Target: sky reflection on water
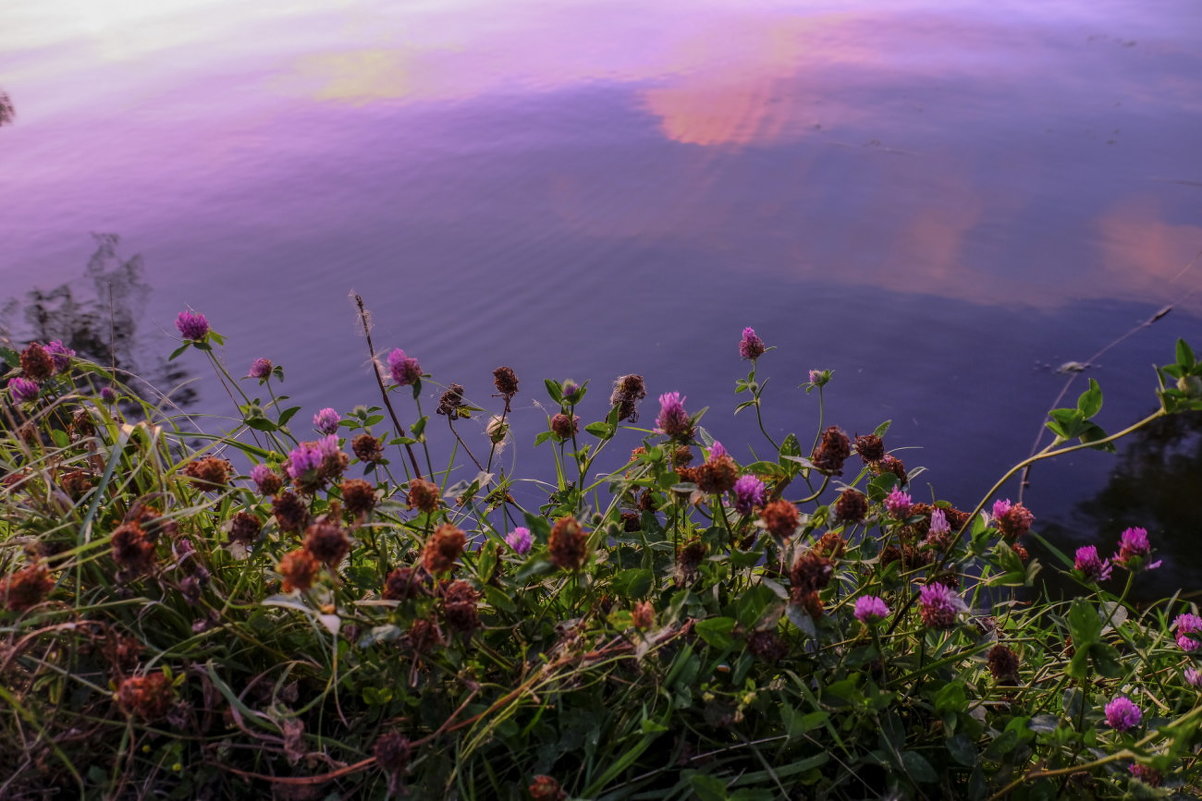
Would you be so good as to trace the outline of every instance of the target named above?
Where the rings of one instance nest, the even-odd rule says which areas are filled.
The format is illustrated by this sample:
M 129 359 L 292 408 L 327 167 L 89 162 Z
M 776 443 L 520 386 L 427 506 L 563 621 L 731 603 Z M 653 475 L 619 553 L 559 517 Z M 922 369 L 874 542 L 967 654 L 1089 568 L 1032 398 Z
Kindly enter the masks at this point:
M 814 366 L 839 369 L 835 419 L 861 432 L 895 416 L 894 442 L 925 446 L 917 462 L 950 465 L 931 477 L 948 498 L 980 491 L 1008 460 L 1022 457 L 1061 380 L 1046 366 L 1083 358 L 1168 303 L 1173 314 L 1112 353 L 1098 369 L 1114 424 L 1133 419 L 1149 404 L 1148 362 L 1169 356 L 1172 338 L 1202 333 L 1202 171 L 1202 6 L 1187 0 L 1028 3 L 654 2 L 307 0 L 276 4 L 49 0 L 0 9 L 0 83 L 17 105 L 17 123 L 0 131 L 1 278 L 12 291 L 74 279 L 92 249 L 89 231 L 119 232 L 128 255 L 142 253 L 156 294 L 146 314 L 163 331 L 183 304 L 208 311 L 241 362 L 264 354 L 289 364 L 292 393 L 313 406 L 371 401 L 345 292 L 358 287 L 377 311 L 377 340 L 416 352 L 441 377 L 484 395 L 491 367 L 509 361 L 525 376 L 647 374 L 654 390 L 682 389 L 698 404 L 733 407 L 722 382 L 739 372 L 732 344 L 747 323 L 781 348 L 775 369 L 781 393 Z M 1100 487 L 1110 463 L 1080 458 L 1086 478 L 1045 481 L 1044 508 L 1066 511 L 1085 485 Z M 812 409 L 782 395 L 780 404 L 806 413 L 780 416 L 779 428 L 808 425 Z

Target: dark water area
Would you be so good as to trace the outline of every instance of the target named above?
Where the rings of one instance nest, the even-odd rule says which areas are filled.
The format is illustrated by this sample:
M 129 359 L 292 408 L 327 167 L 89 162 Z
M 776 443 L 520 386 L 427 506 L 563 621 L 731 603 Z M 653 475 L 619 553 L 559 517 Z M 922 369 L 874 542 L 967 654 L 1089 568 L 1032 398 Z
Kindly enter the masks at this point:
M 286 365 L 288 392 L 308 410 L 376 401 L 347 291 L 357 288 L 373 310 L 377 345 L 406 348 L 438 381 L 463 383 L 472 399 L 492 409 L 490 370 L 509 363 L 523 379 L 507 468 L 538 473 L 551 456 L 528 446 L 545 419 L 535 402 L 542 376 L 595 379 L 586 420 L 598 418 L 614 376 L 642 372 L 652 393 L 682 391 L 718 439 L 760 447 L 751 417 L 732 418 L 739 330 L 749 324 L 777 349 L 764 358 L 769 433 L 813 433 L 817 401 L 796 388 L 811 368 L 835 369 L 826 418 L 861 434 L 892 418 L 889 443 L 910 466 L 929 465 L 914 488 L 969 507 L 1010 464 L 1028 455 L 1045 413 L 1067 379 L 1056 367 L 1089 357 L 1168 306 L 1173 310 L 1093 361 L 1068 394 L 1095 376 L 1106 393 L 1100 424 L 1114 431 L 1155 409 L 1153 364 L 1169 361 L 1177 336 L 1202 347 L 1202 7 L 1191 0 L 1026 3 L 592 2 L 293 3 L 268 8 L 217 0 L 92 3 L 58 0 L 0 9 L 0 89 L 11 95 L 17 118 L 0 130 L 0 275 L 6 297 L 68 282 L 84 291 L 83 268 L 96 247 L 91 232 L 119 233 L 124 258 L 138 254 L 151 293 L 138 310 L 147 351 L 167 354 L 178 309 L 201 309 L 230 341 L 226 359 L 239 372 L 260 355 Z M 1026 497 L 1046 535 L 1065 549 L 1096 541 L 1107 549 L 1126 525 L 1146 525 L 1168 560 L 1153 584 L 1202 587 L 1202 511 L 1183 500 L 1202 489 L 1197 425 L 1168 453 L 1146 437 L 1112 455 L 1082 452 L 1035 469 Z M 229 414 L 228 403 L 195 359 L 199 414 Z M 483 443 L 482 421 L 469 421 L 467 432 Z

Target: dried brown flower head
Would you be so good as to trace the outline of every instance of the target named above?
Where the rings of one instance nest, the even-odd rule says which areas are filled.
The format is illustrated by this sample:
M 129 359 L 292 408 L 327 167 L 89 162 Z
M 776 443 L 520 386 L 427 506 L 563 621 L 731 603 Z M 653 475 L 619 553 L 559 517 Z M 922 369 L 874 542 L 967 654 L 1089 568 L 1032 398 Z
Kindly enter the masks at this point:
M 44 601 L 56 584 L 48 569 L 40 563 L 32 563 L 0 580 L 0 604 L 10 611 L 19 613 L 27 611 Z
M 117 695 L 117 702 L 126 713 L 149 722 L 161 721 L 166 716 L 174 699 L 174 688 L 171 680 L 162 672 L 123 679 L 118 686 Z
M 348 512 L 354 517 L 365 516 L 373 510 L 377 502 L 375 490 L 372 484 L 362 479 L 349 479 L 342 482 L 340 487 L 342 499 Z
M 300 533 L 308 524 L 310 515 L 307 507 L 296 494 L 290 491 L 285 491 L 272 500 L 273 513 L 281 531 L 287 533 Z
M 464 387 L 456 383 L 452 383 L 440 397 L 439 403 L 436 409 L 436 414 L 447 416 L 452 420 L 456 419 L 463 415 L 461 410 L 464 405 Z
M 329 566 L 334 566 L 338 564 L 345 558 L 351 547 L 350 540 L 344 528 L 329 520 L 324 520 L 315 523 L 308 527 L 304 541 L 304 548 L 317 560 Z
M 418 618 L 411 623 L 407 634 L 410 646 L 416 653 L 427 653 L 442 645 L 444 641 L 441 631 L 436 622 L 425 618 Z
M 227 486 L 232 470 L 232 466 L 229 461 L 218 457 L 206 457 L 201 459 L 192 461 L 185 465 L 182 472 L 192 480 L 194 485 L 203 490 L 211 490 Z
M 569 515 L 558 519 L 553 526 L 547 542 L 552 562 L 562 570 L 577 570 L 582 567 L 587 557 L 587 535 L 575 517 Z
M 556 414 L 551 418 L 549 426 L 552 433 L 558 440 L 562 441 L 571 439 L 578 431 L 579 417 L 574 415 L 569 415 L 561 412 Z
M 892 473 L 898 477 L 901 486 L 905 486 L 908 482 L 908 477 L 904 463 L 899 459 L 891 455 L 887 454 L 879 461 L 872 465 L 874 473 L 881 476 L 885 473 Z
M 469 583 L 460 579 L 445 586 L 442 590 L 442 608 L 443 616 L 451 630 L 461 632 L 471 632 L 479 626 L 479 618 L 477 606 L 479 595 Z
M 373 754 L 380 768 L 391 774 L 401 774 L 407 770 L 412 752 L 412 746 L 408 738 L 396 731 L 383 734 L 376 741 L 373 747 Z
M 438 485 L 420 478 L 410 480 L 407 496 L 408 508 L 415 508 L 428 514 L 435 512 L 441 504 L 441 495 Z
M 518 386 L 519 382 L 515 372 L 511 367 L 505 366 L 496 368 L 493 372 L 494 384 L 498 393 L 508 401 L 514 395 L 518 392 Z
M 813 552 L 821 556 L 824 556 L 833 560 L 843 555 L 846 547 L 846 541 L 839 532 L 833 531 L 828 531 L 817 541 L 813 547 Z
M 747 637 L 748 650 L 757 657 L 769 663 L 774 663 L 785 657 L 788 653 L 788 647 L 785 641 L 774 631 L 754 631 Z
M 321 564 L 306 549 L 302 548 L 289 552 L 282 558 L 277 567 L 277 571 L 283 579 L 282 590 L 286 593 L 296 589 L 304 591 L 310 588 Z
M 262 523 L 256 515 L 246 511 L 238 511 L 231 520 L 228 538 L 231 543 L 236 543 L 245 547 L 253 543 L 258 537 L 262 528 Z
M 29 345 L 20 353 L 19 360 L 21 368 L 26 377 L 40 383 L 50 378 L 55 373 L 55 365 L 52 357 L 45 347 L 35 342 Z
M 137 576 L 150 571 L 154 567 L 155 541 L 137 522 L 130 521 L 122 524 L 114 531 L 111 539 L 112 555 L 122 574 L 129 576 Z
M 426 543 L 423 552 L 423 566 L 430 575 L 437 575 L 451 570 L 463 552 L 466 545 L 466 535 L 462 530 L 451 524 L 443 524 L 437 527 Z
M 862 459 L 866 463 L 878 462 L 885 457 L 885 453 L 884 444 L 882 438 L 874 434 L 860 435 L 855 437 L 854 446 L 854 450 Z
M 731 456 L 725 455 L 709 460 L 696 469 L 694 479 L 700 491 L 706 494 L 722 494 L 731 490 L 738 478 L 739 474 L 737 465 Z
M 679 584 L 689 584 L 696 580 L 700 566 L 705 557 L 707 549 L 703 542 L 699 539 L 692 539 L 677 551 L 675 567 L 676 579 Z
M 568 796 L 561 787 L 558 781 L 548 775 L 536 775 L 528 788 L 532 801 L 562 801 Z
M 655 613 L 653 605 L 647 601 L 641 601 L 635 605 L 631 613 L 632 625 L 637 629 L 645 631 L 650 629 L 654 626 L 655 620 Z
M 761 512 L 760 517 L 767 531 L 779 540 L 786 540 L 794 534 L 800 522 L 799 512 L 794 504 L 784 499 L 778 499 L 767 504 Z
M 811 550 L 798 557 L 790 569 L 790 576 L 791 584 L 795 592 L 806 594 L 819 591 L 827 586 L 833 574 L 833 564 L 830 559 Z
M 847 488 L 840 495 L 834 506 L 835 518 L 841 522 L 855 523 L 861 522 L 866 517 L 868 510 L 868 501 L 864 494 L 852 488 Z
M 820 441 L 813 451 L 811 460 L 818 469 L 829 474 L 842 475 L 844 461 L 851 455 L 850 443 L 846 434 L 836 426 L 830 426 L 822 433 Z
M 987 663 L 989 671 L 997 682 L 1014 685 L 1018 683 L 1019 658 L 1015 652 L 1007 646 L 999 643 L 991 648 L 987 655 Z
M 415 568 L 407 567 L 401 567 L 393 570 L 387 576 L 382 594 L 383 599 L 401 601 L 408 600 L 426 594 L 426 589 L 419 573 Z
M 62 475 L 59 480 L 60 485 L 65 493 L 73 500 L 80 500 L 93 486 L 93 480 L 89 473 L 82 470 L 73 470 Z
M 613 392 L 610 399 L 610 404 L 619 407 L 619 421 L 637 422 L 638 417 L 637 404 L 646 397 L 646 391 L 644 379 L 641 375 L 629 374 L 618 378 L 615 382 Z
M 352 450 L 357 459 L 365 463 L 375 463 L 383 460 L 383 442 L 369 433 L 362 433 L 352 438 Z

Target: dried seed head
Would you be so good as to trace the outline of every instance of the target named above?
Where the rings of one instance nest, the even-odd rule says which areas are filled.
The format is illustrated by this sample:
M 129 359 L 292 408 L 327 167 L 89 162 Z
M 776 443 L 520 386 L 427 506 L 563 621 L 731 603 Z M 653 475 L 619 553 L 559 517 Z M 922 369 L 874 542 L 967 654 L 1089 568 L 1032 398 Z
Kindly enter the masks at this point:
M 453 382 L 441 396 L 436 411 L 437 414 L 447 416 L 452 420 L 458 419 L 461 415 L 461 410 L 464 405 L 464 396 L 465 390 L 463 386 Z
M 22 613 L 40 604 L 55 586 L 55 582 L 47 568 L 39 563 L 32 563 L 0 580 L 0 603 L 11 612 Z
M 779 499 L 768 504 L 761 510 L 760 518 L 764 525 L 766 530 L 779 540 L 787 540 L 795 533 L 800 521 L 799 512 L 794 504 L 784 499 Z
M 646 601 L 641 601 L 635 605 L 631 613 L 632 624 L 635 628 L 643 631 L 651 629 L 654 625 L 655 619 L 655 615 L 654 608 L 650 602 Z
M 50 353 L 39 343 L 34 342 L 27 346 L 20 354 L 19 359 L 21 368 L 26 377 L 34 381 L 41 382 L 51 378 L 55 372 L 55 363 Z
M 379 766 L 387 773 L 398 775 L 405 772 L 408 767 L 412 751 L 412 746 L 409 740 L 397 731 L 382 734 L 376 741 L 373 747 L 373 753 Z
M 858 523 L 866 517 L 868 510 L 868 502 L 866 496 L 853 488 L 848 488 L 843 491 L 834 505 L 834 511 L 837 520 L 852 523 Z
M 788 645 L 775 631 L 753 631 L 747 638 L 748 650 L 754 655 L 767 663 L 774 663 L 788 655 Z
M 375 490 L 372 484 L 362 479 L 349 479 L 342 482 L 340 487 L 342 500 L 349 514 L 355 517 L 364 516 L 370 513 L 374 508 L 377 502 Z
M 991 648 L 987 656 L 988 669 L 998 683 L 1018 684 L 1019 658 L 1013 650 L 1007 646 L 999 643 Z
M 790 569 L 790 578 L 793 589 L 803 595 L 821 590 L 827 586 L 833 574 L 833 564 L 830 559 L 811 550 L 799 556 Z
M 451 524 L 442 524 L 436 528 L 434 532 L 427 541 L 423 551 L 423 566 L 430 575 L 437 575 L 451 570 L 463 552 L 466 545 L 466 535 L 462 530 Z
M 579 416 L 557 413 L 550 419 L 550 430 L 555 437 L 561 441 L 569 440 L 578 432 Z
M 442 590 L 442 608 L 443 616 L 451 630 L 465 633 L 475 630 L 479 625 L 479 618 L 477 606 L 479 595 L 467 581 L 457 580 L 445 586 Z
M 813 552 L 821 556 L 824 556 L 833 560 L 839 557 L 844 553 L 846 546 L 846 541 L 839 532 L 833 531 L 828 531 L 817 541 L 813 547 Z
M 238 511 L 231 520 L 228 538 L 231 543 L 236 543 L 246 547 L 253 543 L 258 537 L 261 531 L 262 523 L 256 515 L 245 511 Z
M 892 473 L 898 477 L 901 486 L 905 486 L 908 482 L 908 477 L 904 463 L 899 459 L 891 455 L 886 454 L 880 461 L 872 464 L 873 471 L 878 475 L 882 475 L 885 473 Z
M 306 506 L 297 495 L 290 491 L 285 491 L 272 500 L 273 513 L 281 531 L 288 533 L 299 533 L 308 525 L 309 513 Z
M 562 801 L 568 796 L 562 789 L 558 781 L 548 775 L 537 775 L 528 789 L 533 801 Z
M 410 567 L 402 567 L 392 570 L 387 576 L 382 594 L 383 599 L 403 601 L 427 594 L 427 591 L 417 570 Z
M 285 593 L 290 592 L 294 589 L 307 590 L 311 587 L 320 565 L 318 561 L 304 548 L 291 551 L 282 558 L 277 567 L 277 572 L 283 577 L 283 584 L 282 588 Z
M 407 496 L 408 505 L 410 509 L 415 508 L 430 515 L 437 510 L 441 504 L 441 495 L 438 485 L 420 478 L 410 480 Z
M 80 470 L 74 470 L 62 475 L 59 480 L 60 485 L 65 493 L 73 500 L 78 500 L 86 494 L 93 486 L 93 482 L 91 477 L 87 472 Z
M 308 527 L 303 547 L 317 560 L 329 566 L 337 565 L 345 558 L 351 547 L 350 541 L 344 529 L 335 523 L 328 521 L 319 521 Z
M 163 719 L 167 714 L 174 699 L 174 688 L 170 679 L 162 672 L 127 678 L 120 682 L 117 692 L 117 702 L 126 713 L 140 718 L 148 722 L 155 722 Z
M 383 460 L 383 445 L 381 440 L 368 433 L 361 433 L 352 439 L 352 450 L 357 459 L 365 463 L 376 463 Z
M 494 384 L 498 393 L 507 400 L 518 392 L 518 378 L 514 370 L 510 367 L 506 366 L 496 368 L 493 372 Z
M 418 618 L 412 622 L 408 631 L 408 638 L 410 646 L 416 653 L 428 653 L 443 644 L 443 636 L 436 622 L 423 618 Z
M 878 462 L 885 457 L 885 453 L 884 444 L 882 438 L 874 434 L 856 435 L 854 443 L 854 450 L 862 459 L 866 463 Z
M 229 461 L 218 457 L 208 457 L 192 461 L 184 466 L 183 473 L 192 479 L 194 485 L 203 490 L 210 490 L 217 489 L 227 486 L 232 472 L 232 466 Z
M 812 453 L 811 460 L 818 469 L 830 474 L 838 475 L 842 474 L 844 461 L 850 456 L 851 452 L 850 442 L 846 434 L 836 426 L 830 426 L 822 433 L 820 441 Z
M 135 522 L 130 521 L 122 524 L 114 531 L 111 539 L 112 555 L 122 575 L 135 576 L 148 572 L 154 567 L 155 544 L 154 539 Z
M 582 567 L 587 557 L 587 535 L 575 517 L 569 515 L 558 519 L 553 526 L 548 540 L 548 544 L 551 560 L 559 569 L 570 570 L 577 570 Z
M 721 494 L 732 490 L 738 478 L 738 468 L 732 457 L 724 455 L 709 460 L 696 469 L 694 480 L 697 484 L 700 491 L 707 494 Z

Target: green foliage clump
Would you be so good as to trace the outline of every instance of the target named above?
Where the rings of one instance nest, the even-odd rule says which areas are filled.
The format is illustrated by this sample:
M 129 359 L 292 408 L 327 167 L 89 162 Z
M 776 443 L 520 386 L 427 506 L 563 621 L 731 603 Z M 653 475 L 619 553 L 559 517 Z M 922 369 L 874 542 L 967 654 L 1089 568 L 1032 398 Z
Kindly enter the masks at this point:
M 332 798 L 593 799 L 954 798 L 1153 797 L 1198 791 L 1202 740 L 1202 617 L 1180 596 L 1138 608 L 1127 599 L 1133 575 L 1157 566 L 1147 532 L 1130 528 L 1113 558 L 1085 548 L 1070 556 L 1041 543 L 1080 591 L 1068 600 L 1022 594 L 1042 568 L 1023 543 L 1040 539 L 1025 506 L 993 497 L 1027 465 L 1083 448 L 1102 448 L 1164 416 L 1202 410 L 1202 368 L 1185 342 L 1161 373 L 1157 412 L 1114 435 L 1098 427 L 1102 391 L 1093 381 L 1074 407 L 1051 412 L 1052 444 L 1011 470 L 972 507 L 914 501 L 908 485 L 917 473 L 884 447 L 888 424 L 853 441 L 820 416 L 830 372 L 809 374 L 821 421 L 808 446 L 788 434 L 762 458 L 742 461 L 716 442 L 675 392 L 662 395 L 654 428 L 636 424 L 646 389 L 638 375 L 617 380 L 606 416 L 580 425 L 587 384 L 547 381 L 547 428 L 534 443 L 555 465 L 551 485 L 495 468 L 497 451 L 512 441 L 509 416 L 520 383 L 508 367 L 495 372 L 496 408 L 482 438 L 462 435 L 455 421 L 482 413 L 456 384 L 443 389 L 435 414 L 446 418 L 451 455 L 436 463 L 422 400 L 431 381 L 414 358 L 396 350 L 373 369 L 383 405 L 317 414 L 318 439 L 302 443 L 290 423 L 299 410 L 278 393 L 284 373 L 263 359 L 244 380 L 232 378 L 220 359 L 221 338 L 195 312 L 185 312 L 176 357 L 202 355 L 240 406 L 236 425 L 226 433 L 197 432 L 128 388 L 115 373 L 50 342 L 6 352 L 0 499 L 0 797 L 169 798 Z M 756 371 L 770 349 L 746 331 L 741 349 L 752 370 L 736 384 L 741 409 L 762 413 L 765 384 Z M 634 447 L 618 470 L 602 470 L 599 457 L 617 447 Z

